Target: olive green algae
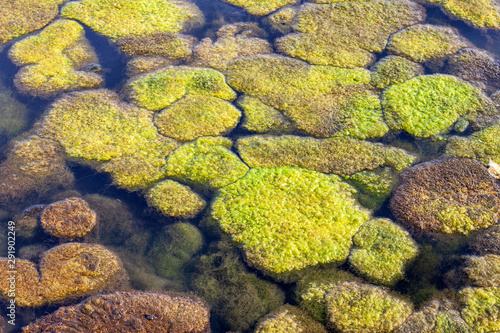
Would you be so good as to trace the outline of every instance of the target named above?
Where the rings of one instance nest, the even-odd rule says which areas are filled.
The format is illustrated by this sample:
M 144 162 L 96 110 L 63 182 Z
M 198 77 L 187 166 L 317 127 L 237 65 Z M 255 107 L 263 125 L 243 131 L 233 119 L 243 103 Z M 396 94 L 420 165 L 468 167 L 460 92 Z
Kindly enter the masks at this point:
M 500 123 L 486 128 L 480 131 L 474 133 L 467 137 L 462 137 L 454 136 L 449 139 L 446 148 L 446 154 L 448 155 L 465 158 L 470 158 L 478 160 L 486 164 L 490 157 L 495 163 L 500 163 L 500 144 L 498 144 L 498 140 L 500 133 Z
M 329 176 L 313 171 L 298 168 L 280 167 L 271 169 L 259 168 L 250 169 L 243 178 L 219 190 L 212 205 L 211 217 L 218 222 L 223 231 L 231 235 L 234 242 L 242 246 L 247 260 L 253 266 L 279 280 L 288 280 L 299 271 L 319 264 L 332 263 L 341 264 L 347 257 L 352 243 L 351 238 L 361 224 L 368 219 L 369 213 L 360 207 L 352 197 L 353 189 L 334 175 Z
M 481 28 L 487 28 L 500 29 L 500 6 L 496 0 L 471 0 L 467 1 L 455 0 L 422 0 L 431 3 L 436 3 L 442 5 L 447 12 L 454 16 L 466 21 L 476 27 Z
M 236 93 L 226 84 L 224 75 L 216 70 L 201 68 L 194 68 L 182 66 L 178 67 L 172 66 L 150 73 L 137 77 L 130 82 L 128 87 L 130 99 L 139 106 L 153 111 L 157 111 L 167 107 L 176 101 L 187 95 L 202 95 L 215 97 L 230 101 L 236 99 Z
M 487 288 L 466 288 L 459 292 L 462 305 L 461 314 L 463 319 L 473 328 L 474 332 L 482 333 L 500 331 L 500 320 L 498 320 L 500 313 L 500 288 L 492 287 Z
M 132 35 L 118 38 L 115 42 L 119 49 L 129 57 L 140 56 L 159 56 L 174 60 L 184 59 L 192 55 L 193 48 L 197 41 L 197 39 L 193 36 L 176 33 L 162 32 L 155 32 L 145 35 Z
M 243 8 L 249 13 L 256 16 L 262 16 L 267 15 L 273 12 L 282 7 L 295 4 L 299 2 L 299 0 L 223 0 L 223 1 L 239 7 Z
M 243 111 L 244 115 L 242 126 L 244 128 L 251 132 L 264 133 L 274 133 L 279 134 L 291 132 L 294 130 L 293 124 L 279 111 L 274 108 L 263 103 L 257 98 L 243 95 L 236 101 L 236 105 Z
M 125 0 L 84 0 L 80 1 L 72 1 L 68 3 L 61 9 L 61 17 L 77 20 L 99 33 L 113 39 L 130 35 L 141 35 L 158 32 L 167 32 L 171 33 L 180 32 L 185 29 L 201 26 L 204 21 L 203 15 L 196 5 L 187 1 L 155 0 L 137 0 L 133 1 Z
M 254 332 L 257 333 L 269 333 L 306 332 L 327 333 L 327 330 L 319 323 L 313 319 L 304 312 L 298 308 L 287 304 L 277 309 L 260 320 Z
M 362 205 L 370 209 L 374 209 L 375 210 L 381 208 L 385 201 L 388 199 L 397 183 L 397 173 L 392 169 L 388 167 L 381 167 L 383 168 L 378 168 L 372 171 L 361 171 L 349 176 L 343 177 L 346 181 L 357 189 L 356 198 Z
M 391 85 L 401 83 L 410 79 L 416 76 L 423 75 L 424 73 L 424 69 L 422 65 L 413 62 L 405 58 L 397 56 L 388 56 L 383 58 L 378 62 L 375 65 L 372 69 L 371 78 L 371 84 L 378 89 L 384 89 Z
M 92 48 L 86 39 L 83 27 L 75 21 L 69 20 L 57 20 L 37 34 L 26 38 L 14 44 L 9 51 L 9 57 L 17 66 L 23 66 L 16 75 L 14 82 L 17 88 L 22 91 L 37 96 L 50 97 L 60 92 L 64 91 L 98 87 L 104 82 L 100 74 L 84 70 L 87 65 L 98 62 L 97 57 Z

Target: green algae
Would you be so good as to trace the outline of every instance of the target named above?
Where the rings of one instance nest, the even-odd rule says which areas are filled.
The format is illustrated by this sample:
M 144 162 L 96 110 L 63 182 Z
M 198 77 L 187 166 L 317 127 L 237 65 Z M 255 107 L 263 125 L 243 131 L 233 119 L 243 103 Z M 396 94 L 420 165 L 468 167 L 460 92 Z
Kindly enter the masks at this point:
M 462 304 L 461 314 L 463 319 L 472 327 L 474 332 L 483 333 L 488 332 L 492 332 L 500 330 L 500 322 L 498 319 L 500 315 L 500 288 L 491 287 L 487 288 L 465 288 L 459 293 Z
M 379 209 L 381 207 L 391 194 L 393 189 L 397 182 L 397 177 L 395 172 L 389 168 L 385 167 L 383 168 L 379 168 L 372 171 L 361 171 L 349 176 L 343 177 L 346 181 L 357 189 L 356 198 L 362 205 L 370 209 Z
M 227 85 L 223 74 L 212 69 L 195 68 L 180 66 L 182 67 L 168 67 L 149 74 L 146 74 L 131 81 L 129 85 L 129 94 L 132 101 L 139 106 L 153 111 L 157 111 L 167 107 L 176 101 L 189 94 L 194 95 L 203 95 L 215 97 L 230 101 L 236 99 L 236 93 Z
M 500 145 L 498 145 L 498 138 L 500 134 L 500 124 L 494 125 L 472 134 L 468 137 L 460 137 L 454 136 L 449 139 L 446 148 L 446 153 L 447 155 L 465 158 L 470 158 L 482 161 L 485 165 L 487 163 L 489 158 L 498 163 L 500 163 Z
M 424 68 L 420 65 L 402 57 L 396 56 L 388 56 L 383 58 L 378 62 L 375 65 L 372 69 L 371 78 L 371 84 L 378 89 L 384 89 L 392 85 L 404 82 L 416 76 L 424 74 Z
M 294 6 L 289 6 L 291 7 L 286 7 L 279 10 L 267 16 L 264 20 L 265 24 L 269 25 L 271 29 L 282 34 L 285 34 L 291 32 L 297 12 L 298 8 Z
M 159 56 L 174 60 L 183 59 L 192 55 L 194 45 L 198 41 L 195 37 L 188 35 L 164 32 L 155 32 L 145 35 L 132 35 L 118 38 L 115 42 L 119 49 L 129 57 L 140 56 Z
M 16 43 L 9 51 L 9 56 L 16 65 L 23 66 L 16 75 L 14 83 L 19 90 L 37 96 L 50 97 L 62 91 L 74 90 L 86 88 L 94 88 L 100 86 L 104 81 L 99 74 L 83 70 L 87 65 L 97 62 L 97 57 L 92 48 L 86 39 L 83 27 L 73 20 L 57 20 L 37 34 L 26 38 Z
M 263 133 L 274 133 L 278 134 L 283 133 L 292 132 L 294 128 L 293 124 L 278 110 L 263 103 L 257 98 L 244 95 L 236 101 L 237 106 L 244 112 L 244 119 L 242 125 L 242 127 L 252 132 Z
M 223 0 L 223 1 L 239 7 L 242 7 L 249 13 L 256 16 L 262 16 L 267 15 L 273 12 L 282 7 L 295 4 L 299 2 L 299 0 Z
M 84 0 L 80 1 L 72 1 L 68 3 L 61 9 L 61 17 L 77 20 L 88 26 L 97 32 L 111 38 L 117 38 L 132 35 L 141 35 L 158 32 L 167 32 L 172 33 L 179 32 L 186 28 L 195 27 L 202 25 L 204 20 L 203 15 L 197 7 L 192 3 L 181 1 L 159 0 L 137 0 L 132 2 L 127 0 Z
M 454 16 L 466 21 L 476 27 L 481 28 L 487 28 L 500 29 L 500 8 L 497 1 L 493 0 L 472 0 L 468 1 L 452 0 L 424 0 L 428 2 L 441 4 L 447 12 Z
M 254 332 L 257 333 L 268 333 L 307 332 L 326 333 L 327 331 L 322 325 L 314 320 L 301 310 L 293 306 L 287 304 L 277 309 L 260 320 Z
M 231 235 L 234 241 L 243 247 L 248 262 L 252 265 L 279 280 L 289 280 L 292 274 L 309 267 L 324 263 L 341 263 L 347 258 L 351 242 L 351 237 L 357 229 L 369 216 L 368 212 L 359 207 L 352 197 L 353 189 L 336 176 L 329 176 L 300 168 L 281 167 L 269 169 L 259 168 L 252 169 L 241 179 L 219 190 L 213 203 L 211 217 L 220 224 L 222 230 Z
M 466 277 L 466 284 L 470 286 L 479 287 L 493 287 L 500 288 L 500 255 L 489 254 L 482 256 L 468 256 L 465 261 L 463 271 Z

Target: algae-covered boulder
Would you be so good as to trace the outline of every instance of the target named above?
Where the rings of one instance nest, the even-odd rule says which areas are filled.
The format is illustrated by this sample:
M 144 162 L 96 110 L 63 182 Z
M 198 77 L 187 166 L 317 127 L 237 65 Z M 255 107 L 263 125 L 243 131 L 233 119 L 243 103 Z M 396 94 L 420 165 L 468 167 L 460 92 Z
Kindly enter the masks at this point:
M 114 290 L 123 287 L 126 280 L 126 273 L 120 260 L 116 255 L 100 245 L 94 244 L 67 243 L 51 249 L 43 254 L 38 265 L 26 260 L 17 260 L 16 265 L 16 304 L 22 307 L 34 307 L 53 303 Z M 1 297 L 6 298 L 10 287 L 7 279 L 9 270 L 7 258 L 0 258 L 0 275 L 3 281 L 0 285 Z
M 363 170 L 372 170 L 384 165 L 389 166 L 400 172 L 410 166 L 416 160 L 414 156 L 401 149 L 385 146 L 379 143 L 371 143 L 366 141 L 347 138 L 318 139 L 295 136 L 261 136 L 257 135 L 239 139 L 237 143 L 238 152 L 245 163 L 251 167 L 267 167 L 288 166 L 304 168 L 324 173 L 333 173 L 344 176 L 352 175 Z
M 136 78 L 130 82 L 129 87 L 131 100 L 139 106 L 147 108 L 148 110 L 157 111 L 167 107 L 188 94 L 193 95 L 202 95 L 215 97 L 230 101 L 234 100 L 236 96 L 235 92 L 227 85 L 223 74 L 213 69 L 195 68 L 180 66 L 182 67 L 168 67 Z
M 291 32 L 297 14 L 298 8 L 297 6 L 289 6 L 281 9 L 267 16 L 263 21 L 270 27 L 272 31 L 278 32 L 284 34 Z
M 473 121 L 478 114 L 485 113 L 491 102 L 479 89 L 454 76 L 438 74 L 432 75 L 422 75 L 392 86 L 385 90 L 382 97 L 382 104 L 385 120 L 392 130 L 404 130 L 414 136 L 426 138 L 436 135 L 447 133 L 457 120 Z
M 400 178 L 400 183 L 393 192 L 390 205 L 393 214 L 397 220 L 415 231 L 422 231 L 439 232 L 449 234 L 467 234 L 472 231 L 488 227 L 496 223 L 499 218 L 500 196 L 500 187 L 480 162 L 474 160 L 446 157 L 419 164 L 401 173 Z
M 276 40 L 276 46 L 279 51 L 289 56 L 298 58 L 313 64 L 324 65 L 330 65 L 349 68 L 366 66 L 373 62 L 375 56 L 371 53 L 379 53 L 383 51 L 390 35 L 407 26 L 421 22 L 425 17 L 425 11 L 422 7 L 412 2 L 403 0 L 390 1 L 382 0 L 369 0 L 365 1 L 349 1 L 335 2 L 331 4 L 314 4 L 306 3 L 300 7 L 293 28 L 295 32 Z
M 171 180 L 165 180 L 155 184 L 154 186 L 147 191 L 146 198 L 149 205 L 156 208 L 165 215 L 172 217 L 192 218 L 202 211 L 206 205 L 205 200 L 187 186 Z
M 472 134 L 468 137 L 460 137 L 454 136 L 449 139 L 446 148 L 446 154 L 449 155 L 459 157 L 476 159 L 487 163 L 490 157 L 495 162 L 500 163 L 500 146 L 498 143 L 498 135 L 500 135 L 500 125 L 498 124 L 486 128 Z
M 88 65 L 98 62 L 97 57 L 89 43 L 86 39 L 83 27 L 73 20 L 57 20 L 37 34 L 18 41 L 9 51 L 9 57 L 17 66 L 23 66 L 16 75 L 14 82 L 18 89 L 29 94 L 44 97 L 50 97 L 60 92 L 65 91 L 99 87 L 104 80 L 101 75 L 86 69 Z
M 239 98 L 236 102 L 237 106 L 244 112 L 244 119 L 242 125 L 242 127 L 252 132 L 263 133 L 274 133 L 278 134 L 292 132 L 295 126 L 283 115 L 283 113 L 274 108 L 263 103 L 257 98 L 244 95 Z
M 371 282 L 378 284 L 389 286 L 393 286 L 399 281 L 404 278 L 405 269 L 408 265 L 418 254 L 418 246 L 408 233 L 400 227 L 387 219 L 374 219 L 363 224 L 356 233 L 353 238 L 353 247 L 349 256 L 348 261 L 351 267 L 359 274 Z
M 39 130 L 40 135 L 57 141 L 64 147 L 66 154 L 73 158 L 80 158 L 86 161 L 103 162 L 108 162 L 100 166 L 104 171 L 111 172 L 115 183 L 129 189 L 143 188 L 160 179 L 164 176 L 166 162 L 165 157 L 179 145 L 174 140 L 161 136 L 153 123 L 153 114 L 146 110 L 120 101 L 116 93 L 106 90 L 91 91 L 71 93 L 64 96 L 52 105 Z
M 243 247 L 247 261 L 253 266 L 279 280 L 295 279 L 293 275 L 306 268 L 325 263 L 342 263 L 347 258 L 352 242 L 351 238 L 361 224 L 368 219 L 369 213 L 361 208 L 352 197 L 353 189 L 334 175 L 329 176 L 313 171 L 297 168 L 280 167 L 268 169 L 260 168 L 251 169 L 243 178 L 219 190 L 212 206 L 211 217 L 220 224 L 222 230 L 232 236 L 233 241 Z
M 364 206 L 370 209 L 379 209 L 390 196 L 397 182 L 397 175 L 395 171 L 387 167 L 379 168 L 372 171 L 361 171 L 345 177 L 344 178 L 347 182 L 356 188 L 357 192 L 355 195 L 358 201 Z
M 500 288 L 500 255 L 490 254 L 483 256 L 468 256 L 463 266 L 463 272 L 466 278 L 466 284 L 475 287 L 493 287 Z
M 500 320 L 498 320 L 500 313 L 500 288 L 492 287 L 487 288 L 464 288 L 459 294 L 462 305 L 461 314 L 466 323 L 471 326 L 474 332 L 483 333 L 500 331 Z
M 175 33 L 202 25 L 204 21 L 203 15 L 196 5 L 187 1 L 157 0 L 137 0 L 132 2 L 127 0 L 82 0 L 68 2 L 62 9 L 60 14 L 64 17 L 77 20 L 88 26 L 97 32 L 110 38 L 117 38 L 130 35 L 142 35 L 150 33 L 161 32 Z
M 36 0 L 21 0 L 17 1 L 4 1 L 0 7 L 0 50 L 3 44 L 11 40 L 42 28 L 56 18 L 59 11 L 58 6 L 67 0 L 46 0 L 42 1 Z
M 454 30 L 450 28 L 431 25 L 418 24 L 406 28 L 394 34 L 390 37 L 387 45 L 387 49 L 390 53 L 409 58 L 411 60 L 417 62 L 424 62 L 431 59 L 444 57 L 454 53 L 470 44 Z
M 242 113 L 237 108 L 227 101 L 215 97 L 199 95 L 188 95 L 185 97 L 175 102 L 168 107 L 157 114 L 154 119 L 154 123 L 160 133 L 165 136 L 182 141 L 191 141 L 203 136 L 215 136 L 227 134 L 237 125 Z
M 233 153 L 230 150 L 232 143 L 230 139 L 219 137 L 202 137 L 191 143 L 186 144 L 180 147 L 171 154 L 167 160 L 167 176 L 182 182 L 192 184 L 203 189 L 215 189 L 223 187 L 234 182 L 244 176 L 248 172 L 248 167 Z
M 299 332 L 308 332 L 327 333 L 327 330 L 319 323 L 310 317 L 304 312 L 298 308 L 287 304 L 277 309 L 260 320 L 254 332 L 257 333 L 276 333 Z
M 312 136 L 321 137 L 329 137 L 334 135 L 355 137 L 360 139 L 381 137 L 389 130 L 383 120 L 378 95 L 370 89 L 370 71 L 363 69 L 347 69 L 328 66 L 311 66 L 301 60 L 273 55 L 257 55 L 237 59 L 229 63 L 226 74 L 228 82 L 234 89 L 247 95 L 258 99 L 265 104 L 280 111 L 301 130 Z
M 271 45 L 265 38 L 268 34 L 255 23 L 236 23 L 222 26 L 217 32 L 217 40 L 213 41 L 209 38 L 202 39 L 200 43 L 195 46 L 191 65 L 202 67 L 209 67 L 221 71 L 225 71 L 229 62 L 238 57 L 247 56 L 257 54 L 268 54 L 274 52 Z
M 475 236 L 469 243 L 469 247 L 473 249 L 474 252 L 480 255 L 493 254 L 500 255 L 500 225 L 494 225 Z
M 466 1 L 454 0 L 420 0 L 427 2 L 440 4 L 448 13 L 465 21 L 478 28 L 487 28 L 500 29 L 500 6 L 496 0 L 470 0 Z
M 121 51 L 130 57 L 139 56 L 159 56 L 174 60 L 183 59 L 191 56 L 193 47 L 197 40 L 195 37 L 188 35 L 164 32 L 155 32 L 145 35 L 132 35 L 118 38 L 115 43 Z
M 299 2 L 299 0 L 223 0 L 223 1 L 239 7 L 243 8 L 249 13 L 256 16 L 263 16 L 271 13 L 282 7 L 295 4 Z
M 210 333 L 209 310 L 203 301 L 196 297 L 189 295 L 132 291 L 121 291 L 115 293 L 90 297 L 75 305 L 63 307 L 52 313 L 39 318 L 24 328 L 23 333 L 41 333 L 56 329 L 61 332 L 103 332 L 118 333 L 132 330 L 140 333 L 152 332 L 165 333 L 169 332 L 188 333 Z
M 371 80 L 372 85 L 379 89 L 384 89 L 391 85 L 401 83 L 410 79 L 416 76 L 424 74 L 424 68 L 420 65 L 402 57 L 390 55 L 379 60 L 372 69 Z
M 390 292 L 385 289 L 371 285 L 352 282 L 344 282 L 331 290 L 326 296 L 328 327 L 337 331 L 349 333 L 360 332 L 391 332 L 405 320 L 413 311 L 413 307 L 411 303 L 399 296 Z

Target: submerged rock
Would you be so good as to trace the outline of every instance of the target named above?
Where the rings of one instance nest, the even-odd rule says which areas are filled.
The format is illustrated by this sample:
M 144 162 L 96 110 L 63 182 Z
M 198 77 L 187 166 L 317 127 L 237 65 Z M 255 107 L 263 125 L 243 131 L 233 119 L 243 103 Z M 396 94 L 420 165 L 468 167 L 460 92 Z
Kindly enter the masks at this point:
M 487 288 L 464 288 L 459 294 L 462 305 L 461 313 L 462 317 L 473 330 L 473 332 L 483 333 L 490 332 L 494 332 L 500 330 L 500 322 L 498 319 L 498 315 L 500 311 L 500 288 L 494 287 Z
M 500 145 L 498 142 L 498 135 L 500 135 L 500 124 L 496 124 L 474 133 L 467 137 L 462 137 L 454 136 L 449 139 L 446 148 L 446 154 L 457 157 L 476 159 L 483 162 L 484 165 L 488 164 L 488 160 L 490 159 L 494 162 L 500 162 Z
M 500 255 L 500 225 L 495 225 L 478 234 L 469 242 L 469 246 L 473 249 L 476 254 L 481 255 L 491 254 Z
M 274 333 L 297 332 L 304 332 L 327 333 L 327 330 L 321 324 L 317 322 L 300 309 L 287 304 L 277 309 L 260 320 L 254 332 L 257 333 Z
M 301 0 L 222 0 L 239 7 L 242 7 L 249 13 L 256 16 L 261 16 L 269 14 L 275 11 L 280 8 L 288 5 L 292 5 L 297 3 Z
M 467 256 L 462 270 L 465 276 L 465 283 L 470 286 L 477 287 L 493 287 L 500 288 L 500 255 L 492 254 L 488 254 L 484 256 Z
M 371 84 L 378 89 L 384 89 L 394 84 L 402 83 L 416 76 L 422 75 L 424 74 L 424 70 L 423 66 L 402 57 L 390 55 L 381 59 L 375 65 L 372 69 L 371 78 Z
M 145 35 L 132 35 L 118 38 L 115 42 L 119 49 L 129 57 L 142 56 L 160 56 L 172 60 L 184 59 L 192 55 L 194 45 L 196 44 L 197 39 L 193 36 L 174 33 L 162 32 L 153 32 Z
M 252 132 L 263 133 L 270 133 L 281 134 L 291 132 L 293 132 L 295 127 L 283 114 L 283 113 L 274 108 L 263 103 L 257 98 L 243 95 L 236 102 L 237 106 L 244 112 L 244 119 L 242 125 L 242 127 Z

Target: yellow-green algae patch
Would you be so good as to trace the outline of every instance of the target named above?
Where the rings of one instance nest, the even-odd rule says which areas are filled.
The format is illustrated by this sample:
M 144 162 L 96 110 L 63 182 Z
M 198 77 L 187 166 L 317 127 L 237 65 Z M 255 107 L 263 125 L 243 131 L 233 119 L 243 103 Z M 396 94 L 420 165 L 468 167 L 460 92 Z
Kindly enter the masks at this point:
M 232 143 L 231 139 L 220 137 L 202 137 L 191 143 L 185 144 L 174 151 L 167 159 L 167 176 L 182 182 L 192 184 L 198 187 L 211 190 L 223 187 L 234 182 L 244 176 L 247 172 L 249 168 L 230 150 Z
M 482 333 L 491 332 L 496 332 L 500 330 L 500 288 L 494 287 L 487 288 L 466 288 L 459 292 L 462 305 L 461 314 L 463 319 L 473 328 L 474 332 Z
M 484 164 L 488 163 L 488 159 L 490 158 L 495 162 L 500 164 L 500 145 L 497 140 L 500 136 L 500 123 L 486 128 L 472 134 L 468 137 L 460 137 L 454 136 L 449 139 L 446 148 L 446 154 L 448 155 L 465 158 L 470 158 L 482 161 Z
M 58 16 L 58 6 L 67 0 L 16 0 L 14 1 L 3 1 L 0 7 L 0 50 L 3 44 L 11 40 L 42 28 Z
M 407 26 L 421 22 L 425 17 L 425 11 L 420 5 L 404 0 L 368 0 L 366 1 L 355 1 L 337 2 L 330 4 L 313 4 L 307 3 L 301 6 L 293 28 L 295 32 L 278 39 L 276 43 L 277 50 L 290 56 L 305 60 L 312 64 L 327 65 L 350 68 L 368 66 L 374 59 L 372 52 L 382 52 L 386 45 L 388 36 Z
M 227 134 L 237 125 L 242 113 L 234 106 L 230 103 L 219 98 L 209 96 L 187 95 L 186 97 L 176 102 L 156 115 L 154 119 L 154 123 L 160 133 L 171 138 L 182 141 L 191 141 L 203 136 L 215 136 Z
M 89 43 L 86 39 L 83 27 L 75 21 L 69 20 L 57 20 L 37 34 L 18 41 L 9 51 L 9 56 L 16 65 L 23 66 L 16 75 L 14 82 L 17 88 L 27 93 L 38 96 L 49 97 L 62 91 L 75 90 L 85 88 L 94 88 L 100 86 L 103 81 L 101 75 L 84 69 L 87 65 L 98 62 L 97 57 Z
M 155 207 L 165 215 L 167 216 L 179 218 L 191 218 L 197 215 L 206 206 L 206 202 L 196 193 L 186 186 L 171 180 L 165 180 L 158 183 L 147 191 L 146 198 L 149 205 Z
M 97 32 L 111 38 L 117 38 L 130 35 L 140 35 L 158 32 L 179 32 L 186 28 L 197 27 L 204 23 L 204 16 L 195 4 L 186 1 L 172 0 L 83 0 L 81 1 L 71 1 L 64 6 L 61 11 L 61 15 L 66 18 L 75 19 L 88 26 Z
M 182 98 L 186 95 L 205 95 L 219 98 L 230 101 L 236 99 L 236 93 L 226 84 L 224 74 L 212 69 L 184 67 L 184 66 L 177 67 L 171 66 L 136 78 L 129 83 L 129 94 L 132 101 L 139 106 L 147 108 L 148 110 L 157 111 L 167 107 L 176 101 Z
M 239 7 L 243 8 L 249 13 L 256 16 L 263 16 L 271 13 L 282 7 L 295 4 L 299 2 L 299 0 L 223 0 L 223 1 Z
M 461 119 L 468 121 L 474 120 L 477 115 L 485 110 L 491 102 L 479 89 L 456 77 L 448 75 L 436 74 L 432 75 L 422 75 L 392 86 L 385 90 L 382 97 L 382 105 L 386 122 L 392 130 L 404 130 L 414 136 L 427 138 L 434 135 L 445 134 L 449 131 L 454 123 Z
M 237 59 L 228 65 L 227 76 L 228 84 L 236 90 L 249 96 L 257 98 L 263 103 L 280 111 L 301 130 L 313 136 L 320 137 L 329 137 L 335 135 L 356 137 L 361 139 L 381 137 L 389 130 L 384 122 L 378 97 L 369 84 L 370 80 L 370 71 L 361 68 L 347 69 L 328 66 L 312 66 L 297 59 L 273 55 L 256 55 Z
M 451 28 L 431 25 L 418 24 L 406 28 L 394 34 L 390 37 L 387 45 L 387 49 L 390 53 L 406 57 L 415 62 L 424 62 L 431 59 L 444 57 L 452 54 L 465 47 L 469 44 L 464 38 L 460 36 L 458 32 Z
M 401 83 L 410 79 L 416 76 L 424 74 L 424 69 L 422 65 L 413 62 L 405 58 L 391 55 L 383 58 L 372 67 L 371 80 L 371 84 L 378 89 L 384 89 L 391 85 Z
M 332 263 L 340 264 L 347 258 L 352 242 L 351 238 L 361 224 L 369 218 L 369 213 L 360 207 L 351 196 L 355 190 L 334 175 L 327 175 L 305 169 L 286 167 L 277 168 L 253 168 L 241 179 L 219 190 L 213 203 L 211 217 L 220 224 L 222 230 L 231 235 L 234 242 L 242 246 L 246 259 L 250 264 L 277 279 L 288 280 L 299 271 L 320 264 Z
M 289 333 L 287 332 L 302 333 L 312 332 L 319 333 L 327 333 L 327 330 L 319 323 L 298 308 L 287 304 L 277 309 L 260 320 L 254 332 L 257 333 Z
M 292 123 L 279 111 L 274 108 L 263 103 L 257 98 L 244 95 L 236 101 L 237 106 L 244 112 L 244 119 L 242 125 L 242 127 L 252 132 L 263 133 L 285 133 L 293 131 L 294 127 Z
M 445 10 L 454 16 L 466 21 L 479 28 L 487 28 L 500 29 L 500 7 L 497 0 L 424 0 L 428 2 L 441 4 Z
M 129 57 L 140 56 L 161 56 L 171 60 L 183 59 L 191 56 L 195 44 L 197 40 L 194 36 L 175 33 L 159 32 L 155 32 L 145 35 L 132 35 L 118 38 L 115 42 L 119 49 Z
M 266 167 L 289 166 L 303 168 L 325 173 L 334 173 L 339 175 L 346 176 L 365 170 L 372 170 L 384 165 L 390 166 L 397 171 L 401 171 L 409 167 L 415 161 L 416 157 L 401 149 L 385 146 L 379 143 L 373 143 L 366 141 L 349 138 L 316 139 L 312 138 L 287 135 L 281 136 L 272 136 L 256 135 L 238 139 L 237 148 L 242 160 L 251 167 Z

